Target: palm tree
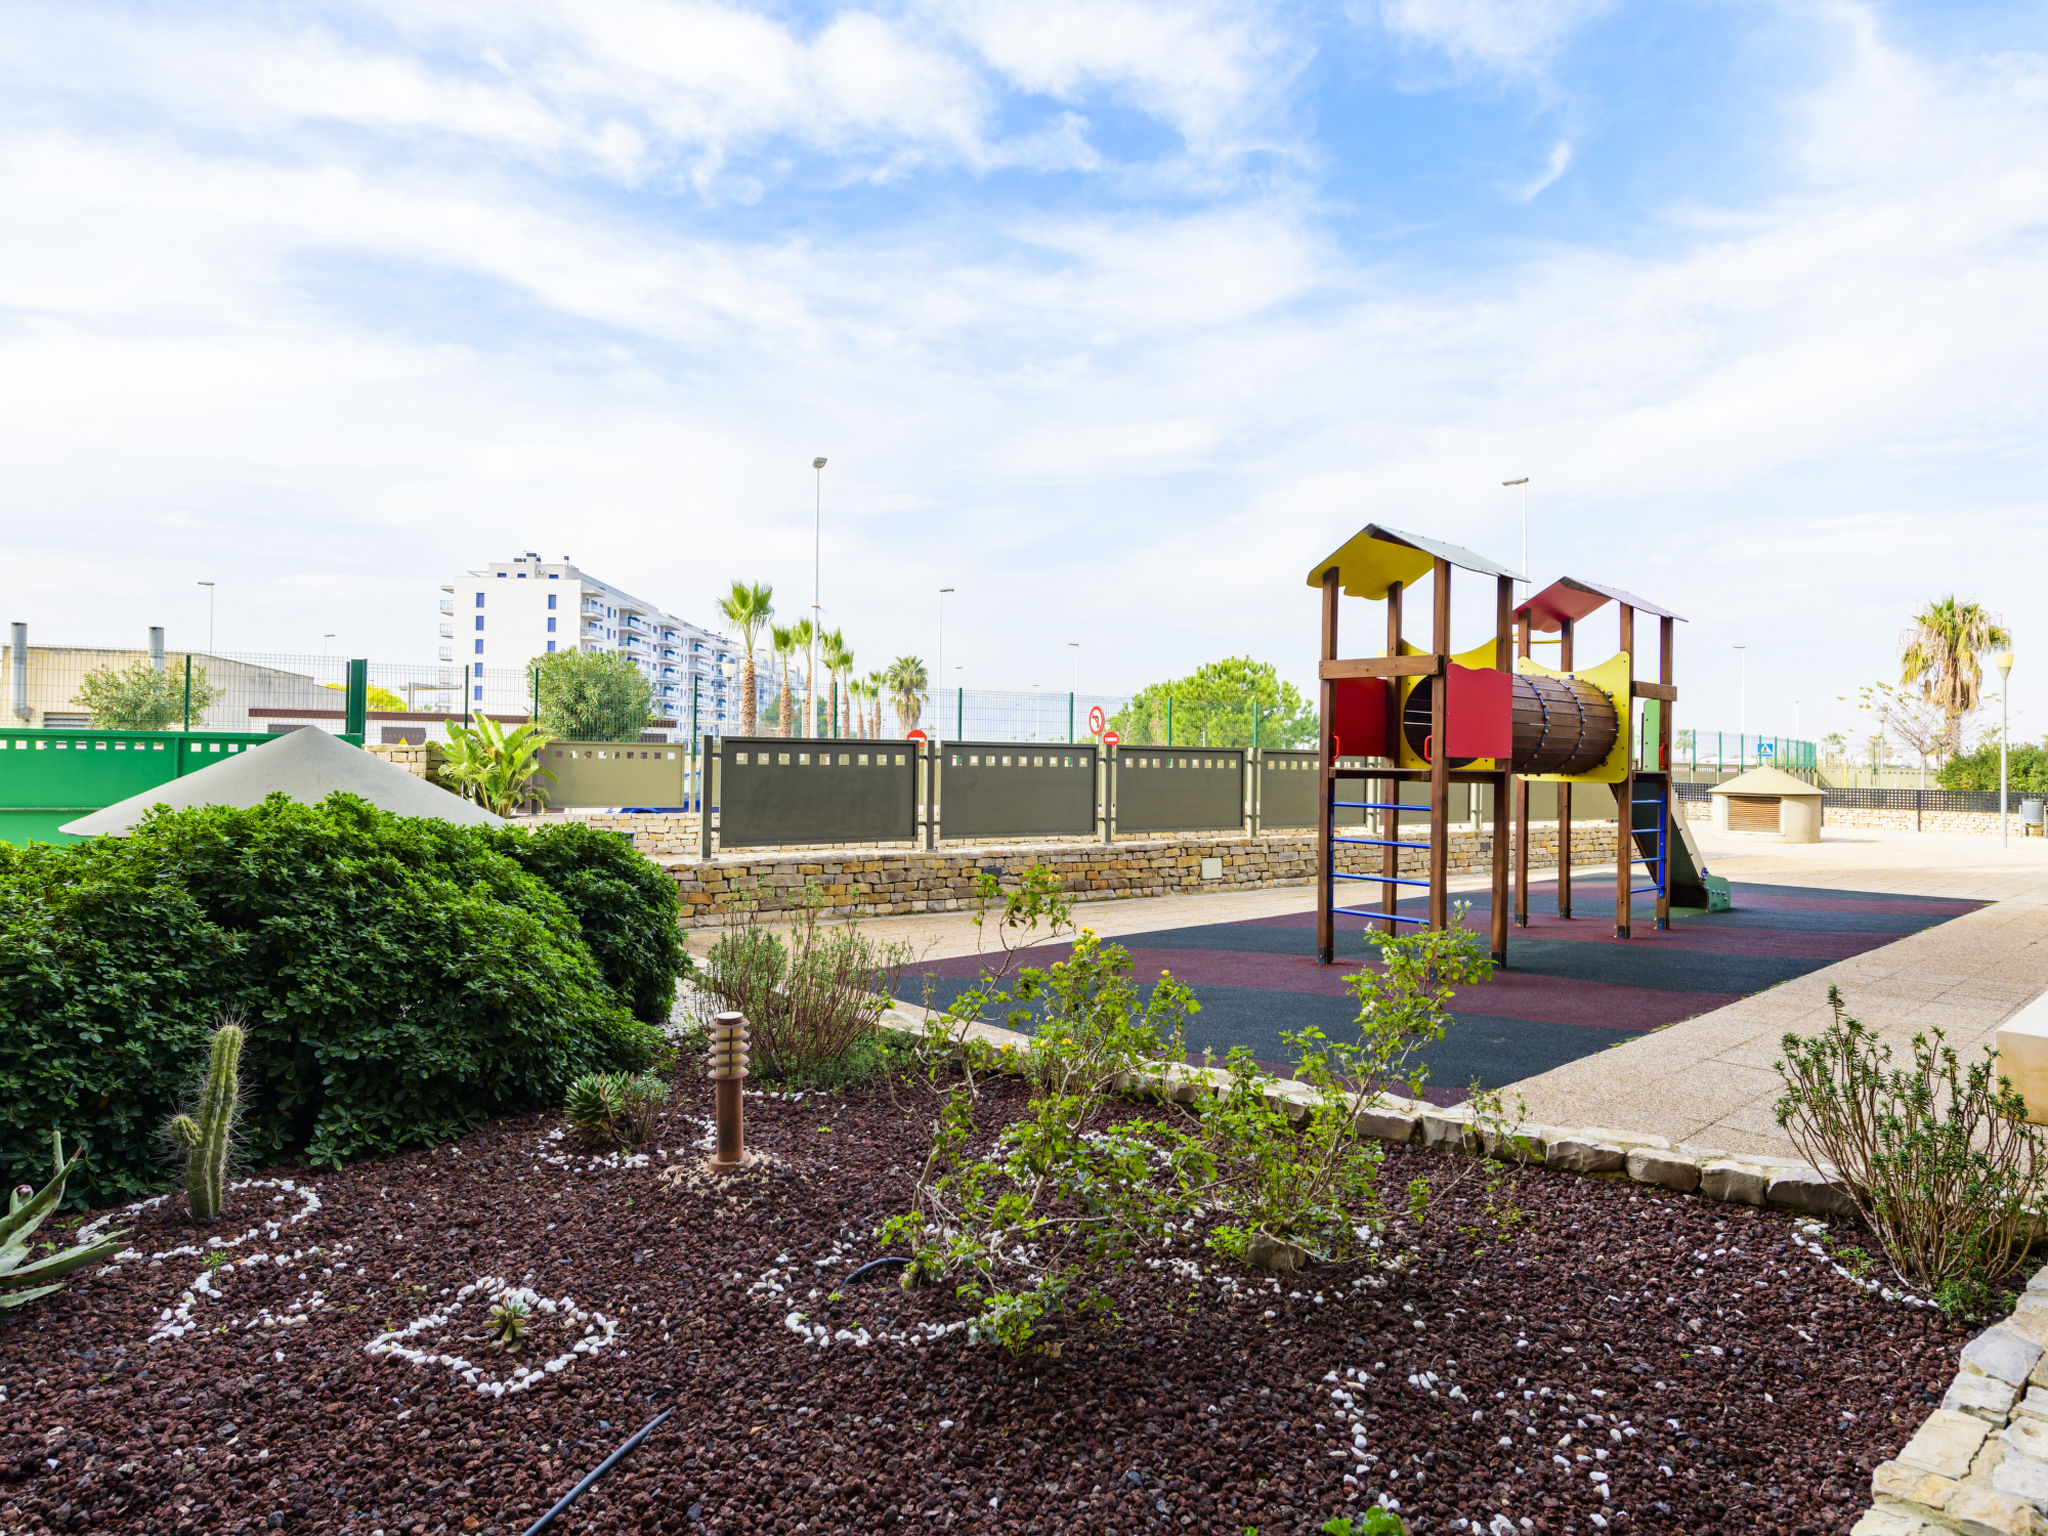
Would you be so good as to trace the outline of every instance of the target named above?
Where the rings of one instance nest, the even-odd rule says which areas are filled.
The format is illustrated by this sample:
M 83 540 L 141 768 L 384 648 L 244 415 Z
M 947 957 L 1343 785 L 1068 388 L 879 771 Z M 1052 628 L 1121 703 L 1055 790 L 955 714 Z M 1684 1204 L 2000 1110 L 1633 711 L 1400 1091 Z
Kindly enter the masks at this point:
M 919 723 L 929 686 L 929 675 L 922 659 L 912 656 L 899 656 L 887 669 L 885 680 L 898 721 L 900 730 L 905 735 Z
M 815 732 L 815 690 L 809 667 L 810 653 L 814 633 L 812 619 L 805 617 L 789 628 L 793 653 L 806 660 L 806 673 L 804 681 L 804 707 L 800 717 L 801 726 L 795 734 L 808 737 Z M 784 713 L 787 718 L 790 712 L 785 703 Z
M 820 655 L 830 680 L 836 684 L 842 675 L 850 673 L 853 665 L 853 655 L 846 646 L 841 631 L 835 630 L 824 634 L 820 641 Z M 832 732 L 843 732 L 843 706 L 840 706 L 840 717 L 827 722 Z
M 2010 646 L 2010 633 L 1976 601 L 1962 602 L 1954 594 L 1924 606 L 1913 617 L 1901 654 L 1901 681 L 1908 686 L 1917 685 L 1922 698 L 1941 712 L 1945 722 L 1941 745 L 1943 756 L 1953 756 L 1961 750 L 1963 721 L 1980 706 L 1982 677 L 1978 654 Z
M 792 656 L 798 644 L 797 626 L 778 626 L 770 625 L 771 648 L 777 658 L 780 675 L 780 687 L 778 703 L 778 734 L 786 738 L 792 735 L 792 689 L 791 678 Z
M 728 595 L 718 601 L 718 610 L 739 633 L 745 651 L 741 704 L 741 734 L 750 737 L 757 734 L 757 684 L 755 662 L 755 648 L 759 631 L 772 617 L 772 586 L 761 584 L 749 586 L 735 579 Z
M 880 740 L 882 735 L 881 700 L 885 683 L 885 674 L 880 670 L 868 673 L 864 693 L 870 709 L 870 728 L 868 733 L 871 739 Z

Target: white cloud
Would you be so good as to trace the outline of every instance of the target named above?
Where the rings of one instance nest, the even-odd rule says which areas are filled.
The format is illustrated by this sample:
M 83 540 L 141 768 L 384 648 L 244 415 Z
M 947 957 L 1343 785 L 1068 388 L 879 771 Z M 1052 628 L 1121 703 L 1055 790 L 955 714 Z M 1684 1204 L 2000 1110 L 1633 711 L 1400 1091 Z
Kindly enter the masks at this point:
M 1543 172 L 1532 181 L 1518 190 L 1516 194 L 1517 200 L 1525 202 L 1531 201 L 1559 179 L 1569 167 L 1572 156 L 1572 146 L 1569 140 L 1560 140 L 1554 145 Z
M 1405 41 L 1441 51 L 1456 60 L 1500 71 L 1520 71 L 1543 63 L 1568 36 L 1612 8 L 1613 0 L 1380 0 L 1380 18 L 1387 31 Z

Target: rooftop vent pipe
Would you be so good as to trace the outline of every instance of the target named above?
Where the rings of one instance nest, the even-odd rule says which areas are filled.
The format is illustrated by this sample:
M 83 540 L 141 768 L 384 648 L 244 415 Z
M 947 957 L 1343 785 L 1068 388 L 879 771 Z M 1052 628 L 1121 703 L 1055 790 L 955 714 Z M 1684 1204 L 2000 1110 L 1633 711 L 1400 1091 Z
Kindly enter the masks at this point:
M 10 659 L 12 706 L 15 716 L 25 724 L 32 718 L 28 703 L 27 662 L 27 624 L 15 621 L 11 626 Z
M 164 627 L 152 625 L 149 629 L 149 653 L 152 671 L 161 676 L 165 671 Z

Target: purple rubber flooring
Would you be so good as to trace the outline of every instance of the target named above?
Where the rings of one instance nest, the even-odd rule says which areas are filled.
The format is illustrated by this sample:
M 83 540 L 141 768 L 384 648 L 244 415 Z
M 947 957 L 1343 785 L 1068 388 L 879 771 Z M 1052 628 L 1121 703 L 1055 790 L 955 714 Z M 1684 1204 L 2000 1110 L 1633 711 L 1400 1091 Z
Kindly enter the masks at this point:
M 1529 925 L 1510 929 L 1508 963 L 1486 982 L 1459 990 L 1452 1004 L 1455 1024 L 1428 1057 L 1433 1099 L 1455 1102 L 1473 1081 L 1485 1087 L 1502 1086 L 1717 1007 L 1977 909 L 1982 902 L 1771 886 L 1736 886 L 1733 911 L 1718 913 L 1674 909 L 1669 931 L 1655 930 L 1653 911 L 1641 898 L 1631 917 L 1632 939 L 1614 938 L 1612 889 L 1575 881 L 1573 919 L 1556 917 L 1554 882 L 1531 887 Z M 1337 965 L 1316 963 L 1312 912 L 1120 936 L 1144 984 L 1166 971 L 1192 988 L 1203 1006 L 1187 1033 L 1194 1053 L 1248 1045 L 1261 1060 L 1280 1066 L 1291 1058 L 1281 1035 L 1313 1024 L 1334 1038 L 1351 1037 L 1358 1007 L 1344 986 L 1370 951 L 1364 918 L 1340 914 Z M 933 962 L 905 979 L 901 995 L 916 1001 L 927 986 L 935 1003 L 945 1004 L 979 974 L 976 958 Z M 1482 936 L 1488 931 L 1487 892 L 1474 892 L 1467 923 Z M 1024 963 L 1043 965 L 1068 953 L 1063 943 L 1024 951 Z M 1420 897 L 1402 902 L 1401 911 L 1420 914 Z

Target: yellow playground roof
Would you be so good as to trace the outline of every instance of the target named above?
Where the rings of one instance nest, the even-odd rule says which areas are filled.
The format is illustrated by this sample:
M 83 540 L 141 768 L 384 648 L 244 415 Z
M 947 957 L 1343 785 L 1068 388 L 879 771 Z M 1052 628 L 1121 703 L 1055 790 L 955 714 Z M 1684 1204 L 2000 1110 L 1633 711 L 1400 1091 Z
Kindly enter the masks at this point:
M 1346 595 L 1376 600 L 1384 598 L 1393 582 L 1409 586 L 1430 573 L 1438 557 L 1454 566 L 1487 576 L 1519 578 L 1520 574 L 1457 546 L 1370 524 L 1310 570 L 1306 585 L 1320 588 L 1326 571 L 1337 569 L 1340 589 Z

